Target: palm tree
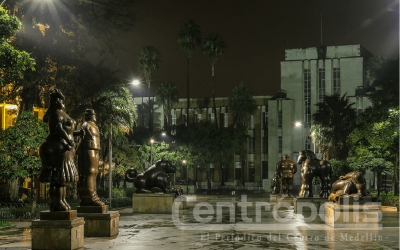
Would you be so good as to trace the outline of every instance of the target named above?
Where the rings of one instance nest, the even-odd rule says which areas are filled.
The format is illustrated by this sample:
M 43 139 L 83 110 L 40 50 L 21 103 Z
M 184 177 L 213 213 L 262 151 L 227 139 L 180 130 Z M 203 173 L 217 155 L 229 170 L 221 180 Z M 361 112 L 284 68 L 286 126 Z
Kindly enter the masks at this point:
M 221 54 L 225 52 L 227 45 L 218 34 L 214 33 L 213 34 L 209 34 L 203 41 L 202 50 L 204 54 L 208 55 L 209 59 L 211 63 L 212 71 L 212 88 L 213 102 L 215 118 L 215 122 L 217 129 L 218 127 L 218 122 L 216 112 L 215 94 L 214 77 L 214 66 L 218 58 Z
M 180 42 L 180 47 L 187 55 L 187 119 L 187 126 L 189 126 L 189 112 L 190 107 L 189 84 L 189 60 L 192 56 L 192 52 L 194 51 L 196 45 L 200 47 L 201 41 L 201 35 L 200 28 L 193 20 L 189 20 L 188 22 L 183 25 L 181 31 L 179 32 L 178 39 L 179 44 Z
M 232 114 L 235 123 L 239 129 L 239 131 L 246 131 L 246 136 L 237 137 L 241 140 L 237 144 L 240 157 L 242 165 L 242 183 L 244 186 L 244 179 L 245 161 L 247 154 L 246 150 L 247 130 L 247 126 L 251 116 L 257 111 L 257 104 L 248 86 L 242 83 L 233 89 L 232 90 L 232 94 L 229 98 L 229 110 Z
M 150 85 L 152 73 L 159 68 L 160 59 L 160 55 L 159 51 L 152 46 L 146 46 L 142 48 L 141 48 L 140 52 L 137 57 L 137 62 L 140 72 L 141 70 L 144 74 L 145 80 L 148 86 L 149 111 L 149 127 L 150 131 L 152 129 L 151 118 L 150 97 Z
M 325 96 L 324 101 L 317 103 L 318 111 L 312 115 L 313 120 L 313 124 L 310 131 L 320 148 L 324 153 L 324 157 L 326 160 L 333 159 L 344 161 L 348 156 L 349 150 L 347 139 L 350 134 L 354 129 L 356 124 L 356 110 L 352 107 L 355 103 L 350 103 L 346 96 L 346 94 L 342 96 L 336 94 L 331 96 Z
M 176 87 L 176 85 L 170 82 L 163 82 L 159 87 L 156 92 L 157 100 L 156 98 L 156 103 L 163 106 L 165 120 L 167 121 L 166 124 L 166 129 L 168 132 L 169 135 L 170 133 L 169 125 L 171 122 L 169 118 L 171 113 L 172 107 L 174 103 L 179 103 L 179 93 Z

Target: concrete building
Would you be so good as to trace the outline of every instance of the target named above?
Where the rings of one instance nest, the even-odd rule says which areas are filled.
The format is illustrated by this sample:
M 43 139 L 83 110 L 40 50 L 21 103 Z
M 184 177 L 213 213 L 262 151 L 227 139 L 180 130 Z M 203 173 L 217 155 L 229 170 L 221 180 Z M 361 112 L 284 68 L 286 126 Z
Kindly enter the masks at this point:
M 268 180 L 265 180 L 264 189 L 269 190 L 275 168 L 276 163 L 280 161 L 280 157 L 287 154 L 291 155 L 291 160 L 296 161 L 299 151 L 305 149 L 314 150 L 309 131 L 312 121 L 311 117 L 317 110 L 316 104 L 323 100 L 324 96 L 336 93 L 342 96 L 346 94 L 350 101 L 356 103 L 355 108 L 360 112 L 372 104 L 366 97 L 364 90 L 366 86 L 365 77 L 366 64 L 371 54 L 359 45 L 348 45 L 344 46 L 331 46 L 319 48 L 315 47 L 298 49 L 285 49 L 285 61 L 281 61 L 281 91 L 273 98 L 268 101 Z M 301 184 L 300 173 L 300 165 L 294 179 L 294 190 L 299 190 Z M 372 174 L 367 172 L 366 179 L 372 180 Z

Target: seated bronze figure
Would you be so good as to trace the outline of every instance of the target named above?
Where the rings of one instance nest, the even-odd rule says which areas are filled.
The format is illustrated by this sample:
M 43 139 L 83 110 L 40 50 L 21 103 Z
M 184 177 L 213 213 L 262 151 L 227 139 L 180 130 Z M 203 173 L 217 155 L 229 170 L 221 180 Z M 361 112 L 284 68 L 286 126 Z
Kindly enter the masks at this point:
M 137 175 L 136 169 L 129 169 L 126 173 L 125 177 L 127 182 L 133 182 L 136 189 L 136 193 L 153 193 L 159 191 L 166 193 L 175 193 L 179 195 L 179 189 L 175 188 L 169 186 L 170 180 L 168 174 L 176 172 L 176 168 L 172 162 L 164 159 L 166 158 L 162 158 L 144 172 Z
M 333 191 L 330 195 L 329 197 L 329 201 L 338 201 L 338 197 L 346 194 L 351 196 L 352 197 L 360 197 L 367 196 L 366 189 L 366 181 L 362 174 L 357 172 L 350 172 L 344 176 L 340 176 L 338 181 L 337 179 L 337 181 L 333 183 L 332 188 L 333 186 Z
M 316 158 L 314 153 L 309 150 L 301 150 L 297 160 L 297 164 L 302 164 L 301 173 L 301 183 L 302 181 L 301 190 L 298 197 L 303 198 L 313 198 L 312 187 L 312 182 L 314 177 L 319 177 L 321 181 L 321 189 L 318 197 L 324 198 L 328 198 L 330 194 L 331 188 L 330 182 L 333 176 L 333 170 L 332 166 L 328 161 L 324 160 L 320 161 Z

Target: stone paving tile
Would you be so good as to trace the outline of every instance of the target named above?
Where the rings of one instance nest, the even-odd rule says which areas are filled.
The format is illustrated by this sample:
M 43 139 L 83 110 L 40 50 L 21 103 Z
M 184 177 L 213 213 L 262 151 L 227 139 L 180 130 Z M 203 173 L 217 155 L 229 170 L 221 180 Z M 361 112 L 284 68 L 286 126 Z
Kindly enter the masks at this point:
M 281 211 L 277 214 L 283 217 L 288 216 L 289 222 L 277 223 L 270 212 L 266 211 L 262 212 L 262 223 L 250 225 L 241 220 L 241 211 L 237 204 L 237 200 L 233 200 L 229 197 L 209 197 L 197 197 L 197 201 L 211 203 L 215 209 L 218 201 L 231 202 L 235 204 L 234 223 L 229 222 L 229 209 L 223 210 L 222 222 L 212 221 L 208 224 L 204 224 L 202 230 L 196 230 L 200 224 L 193 224 L 196 220 L 193 215 L 194 201 L 188 204 L 189 209 L 180 212 L 179 216 L 182 223 L 193 223 L 182 231 L 174 225 L 171 215 L 133 214 L 131 208 L 120 209 L 120 231 L 118 236 L 107 238 L 85 238 L 85 249 L 131 249 L 162 250 L 194 249 L 198 250 L 207 249 L 313 249 L 399 249 L 399 213 L 383 213 L 382 230 L 334 230 L 318 218 L 309 223 L 305 222 L 303 217 L 295 214 L 290 210 Z M 29 222 L 14 223 L 17 227 L 6 234 L 0 234 L 0 249 L 30 249 L 31 243 Z M 264 198 L 253 198 L 249 197 L 248 202 L 269 201 Z M 248 217 L 254 217 L 256 210 L 249 208 Z M 229 230 L 212 230 L 219 226 L 227 227 Z M 365 236 L 368 232 L 369 239 L 365 240 Z M 364 240 L 360 240 L 363 235 Z

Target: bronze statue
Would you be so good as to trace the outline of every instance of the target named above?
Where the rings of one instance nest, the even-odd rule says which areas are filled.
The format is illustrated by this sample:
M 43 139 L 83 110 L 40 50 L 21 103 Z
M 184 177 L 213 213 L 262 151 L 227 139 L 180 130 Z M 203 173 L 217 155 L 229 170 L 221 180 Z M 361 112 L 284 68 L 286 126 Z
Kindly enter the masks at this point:
M 286 158 L 282 156 L 282 160 L 283 160 L 279 166 L 279 170 L 278 172 L 281 179 L 282 185 L 282 193 L 288 195 L 288 196 L 292 196 L 293 184 L 293 177 L 294 175 L 297 171 L 297 164 L 289 159 L 289 155 L 287 153 Z
M 39 181 L 46 184 L 50 184 L 49 197 L 50 195 L 50 212 L 61 211 L 70 211 L 71 209 L 65 199 L 66 195 L 66 189 L 65 184 L 76 182 L 79 180 L 78 173 L 74 163 L 75 150 L 74 147 L 74 131 L 76 122 L 64 112 L 65 108 L 64 102 L 65 98 L 59 90 L 55 89 L 50 95 L 50 103 L 49 108 L 43 118 L 43 121 L 48 124 L 49 134 L 44 142 L 40 145 L 39 153 L 41 158 L 42 166 L 41 172 L 39 176 Z
M 164 193 L 174 193 L 179 194 L 179 189 L 169 186 L 170 181 L 169 178 L 168 173 L 176 173 L 176 168 L 172 162 L 166 160 L 163 156 L 163 158 L 150 167 L 142 173 L 136 176 L 137 172 L 133 169 L 127 170 L 125 177 L 127 182 L 133 182 L 136 189 L 136 193 L 149 193 L 156 192 L 158 189 Z
M 329 197 L 329 201 L 338 201 L 338 197 L 345 194 L 349 195 L 352 197 L 360 197 L 367 196 L 366 189 L 366 181 L 362 174 L 357 172 L 350 172 L 344 176 L 340 176 L 338 181 L 337 179 L 337 181 L 333 183 L 332 188 L 333 186 L 333 192 L 331 193 Z
M 80 206 L 104 206 L 104 204 L 97 195 L 97 191 L 96 178 L 98 174 L 99 155 L 100 145 L 100 133 L 98 128 L 95 123 L 96 121 L 96 115 L 93 109 L 86 109 L 85 114 L 85 122 L 81 125 L 80 133 L 82 140 L 78 148 L 78 159 L 79 179 L 78 186 L 77 184 L 80 200 Z
M 274 174 L 273 183 L 273 190 L 272 194 L 279 195 L 277 194 L 282 194 L 282 185 L 281 176 L 279 172 L 280 171 L 280 167 L 282 163 L 285 159 L 286 158 L 282 156 L 281 159 L 281 161 L 276 164 L 276 170 Z
M 297 161 L 298 164 L 302 164 L 301 173 L 301 179 L 302 183 L 301 188 L 299 195 L 300 198 L 313 198 L 312 187 L 312 182 L 314 177 L 319 177 L 321 181 L 321 189 L 318 197 L 324 198 L 328 198 L 331 189 L 330 182 L 332 178 L 333 174 L 333 170 L 332 166 L 329 162 L 324 160 L 320 161 L 316 158 L 314 153 L 309 150 L 301 150 L 299 154 Z

